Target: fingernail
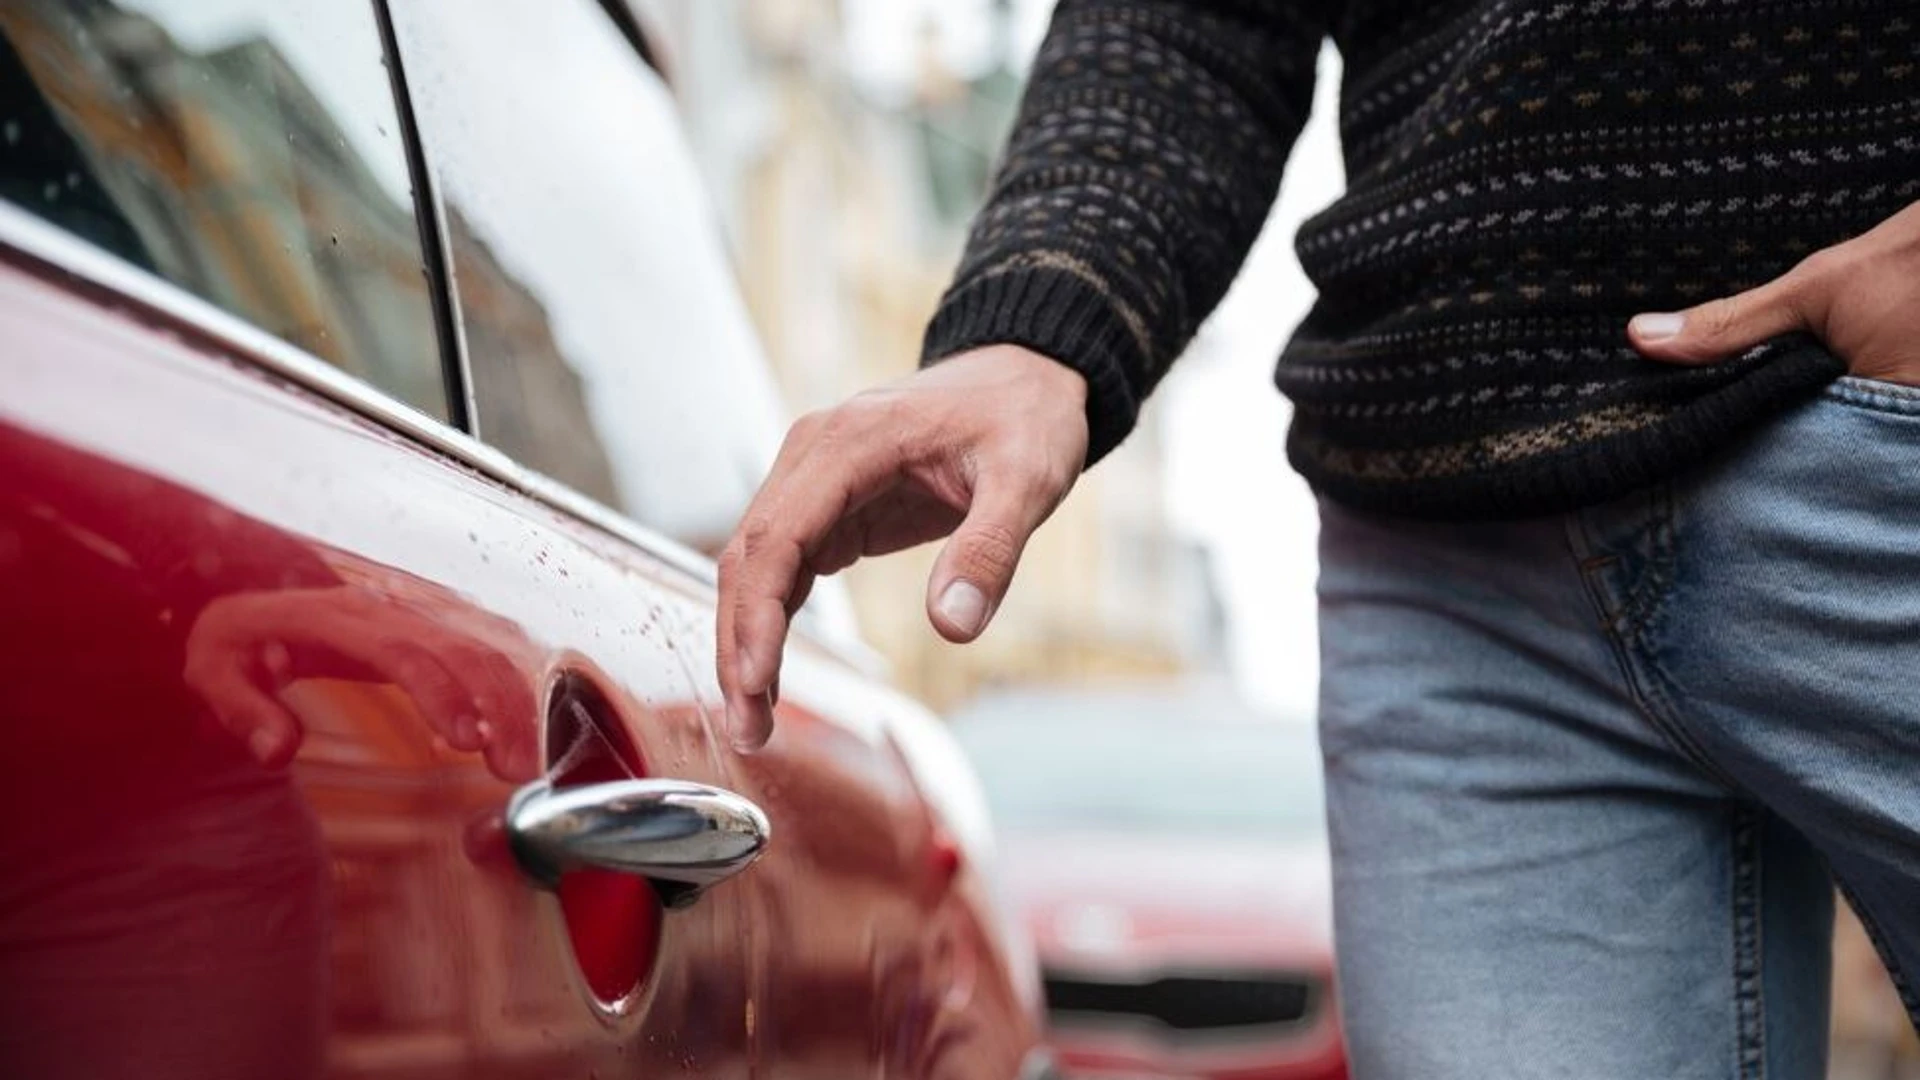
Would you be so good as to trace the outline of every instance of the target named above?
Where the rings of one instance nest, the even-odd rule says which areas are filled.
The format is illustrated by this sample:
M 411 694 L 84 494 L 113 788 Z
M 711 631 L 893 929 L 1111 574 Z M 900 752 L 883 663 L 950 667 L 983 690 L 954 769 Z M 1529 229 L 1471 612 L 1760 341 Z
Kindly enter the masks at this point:
M 1650 342 L 1662 341 L 1677 336 L 1683 331 L 1685 324 L 1685 315 L 1677 313 L 1650 313 L 1635 316 L 1630 323 L 1630 330 L 1643 341 Z
M 736 749 L 740 749 L 746 729 L 741 710 L 729 696 L 724 705 L 725 732 L 728 742 Z
M 274 732 L 266 728 L 259 728 L 251 733 L 248 740 L 249 748 L 256 760 L 264 764 L 273 760 L 277 755 L 280 745 L 280 739 Z
M 478 718 L 470 714 L 462 713 L 455 717 L 447 737 L 447 743 L 455 749 L 462 751 L 470 751 L 479 748 Z
M 986 598 L 981 590 L 967 581 L 957 580 L 945 589 L 938 602 L 938 612 L 954 628 L 970 636 L 979 632 L 984 624 L 987 608 Z
M 730 705 L 727 711 L 727 731 L 728 741 L 735 751 L 741 753 L 751 753 L 760 749 L 763 744 L 754 732 L 750 731 L 742 712 Z

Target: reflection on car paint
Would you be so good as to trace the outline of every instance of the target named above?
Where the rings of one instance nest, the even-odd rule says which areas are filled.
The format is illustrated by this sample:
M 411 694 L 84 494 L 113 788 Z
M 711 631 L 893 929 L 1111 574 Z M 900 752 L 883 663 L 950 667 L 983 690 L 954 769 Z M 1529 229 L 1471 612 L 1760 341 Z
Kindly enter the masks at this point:
M 721 890 L 665 927 L 649 994 L 623 1029 L 593 1019 L 554 900 L 530 888 L 500 848 L 497 817 L 516 782 L 538 773 L 535 697 L 568 655 L 532 635 L 511 604 L 486 608 L 449 586 L 472 561 L 464 532 L 523 517 L 423 455 L 367 439 L 364 430 L 309 406 L 271 410 L 280 438 L 274 456 L 208 453 L 177 432 L 215 431 L 258 399 L 244 376 L 189 370 L 176 342 L 127 356 L 124 339 L 65 347 L 100 335 L 76 321 L 49 335 L 35 320 L 62 297 L 9 276 L 8 340 L 41 344 L 8 358 L 11 371 L 44 392 L 13 396 L 0 435 L 9 482 L 0 502 L 8 678 L 0 690 L 5 769 L 0 846 L 12 867 L 0 898 L 0 1074 L 47 1076 L 537 1075 L 645 1062 L 724 1075 L 745 1069 L 748 986 L 738 938 L 739 900 Z M 605 650 L 610 672 L 622 718 L 684 776 L 718 780 L 716 748 L 671 656 L 652 648 Z M 326 463 L 346 477 L 369 465 L 413 476 L 394 488 L 306 486 L 310 514 L 347 542 L 322 543 L 242 510 Z M 586 640 L 644 602 L 625 571 L 601 564 L 548 526 L 549 561 L 634 595 L 566 636 Z M 406 568 L 346 551 L 370 530 L 415 533 L 415 550 L 442 554 Z M 83 382 L 38 378 L 78 364 L 100 376 L 123 375 L 137 402 L 97 408 Z M 471 501 L 468 514 L 403 513 L 411 499 Z M 531 561 L 488 570 L 506 578 L 559 576 Z M 104 428 L 144 466 L 85 443 Z M 202 491 L 161 477 L 166 472 L 198 472 Z M 113 424 L 110 413 L 150 409 L 138 423 Z M 24 413 L 69 438 L 18 425 Z
M 277 380 L 234 338 L 13 251 L 0 239 L 0 658 L 0 1070 L 0 1076 L 216 1078 L 622 1075 L 1008 1077 L 1035 1048 L 1031 971 L 994 913 L 953 771 L 901 759 L 893 736 L 925 716 L 798 637 L 777 739 L 765 754 L 736 760 L 715 736 L 710 590 L 694 574 L 479 476 L 461 463 Z M 0 10 L 0 139 L 56 143 L 34 172 L 17 153 L 0 165 L 0 197 L 151 273 L 145 297 L 178 285 L 432 414 L 447 415 L 388 84 L 361 5 L 32 0 Z M 540 731 L 556 687 L 585 672 L 649 772 L 735 788 L 769 810 L 778 840 L 765 859 L 684 911 L 663 912 L 641 879 L 569 874 L 556 897 L 531 887 L 508 852 L 499 815 L 517 784 L 566 770 Z M 718 423 L 773 419 L 743 311 L 721 271 L 667 309 L 684 317 L 671 335 L 628 323 L 602 368 L 641 342 L 664 360 L 646 393 L 727 341 L 730 373 L 642 432 L 655 441 L 617 466 L 694 497 L 653 523 L 701 544 L 750 484 L 774 428 L 715 438 Z M 500 354 L 566 338 L 471 230 L 451 238 L 470 309 L 539 318 Z M 680 240 L 674 258 L 725 268 L 698 215 L 660 197 Z M 676 135 L 624 163 L 690 178 Z M 600 179 L 629 197 L 644 185 L 608 172 Z M 657 470 L 660 456 L 714 468 Z
M 776 740 L 764 754 L 735 759 L 712 734 L 717 702 L 703 658 L 711 640 L 710 592 L 639 553 L 333 410 L 16 268 L 0 268 L 0 332 L 10 393 L 1 401 L 0 630 L 9 675 L 0 688 L 0 854 L 15 868 L 0 885 L 0 1076 L 509 1077 L 589 1073 L 745 1075 L 755 1062 L 781 1076 L 1010 1076 L 1033 1046 L 1034 1028 L 974 866 L 945 862 L 933 810 L 888 734 L 898 701 L 801 641 Z M 497 816 L 537 749 L 540 703 L 560 672 L 590 668 L 652 772 L 740 790 L 773 817 L 777 842 L 760 864 L 660 922 L 658 956 L 633 1000 L 611 1016 L 594 1008 L 558 902 L 529 886 L 502 848 Z M 441 661 L 414 671 L 398 638 Z

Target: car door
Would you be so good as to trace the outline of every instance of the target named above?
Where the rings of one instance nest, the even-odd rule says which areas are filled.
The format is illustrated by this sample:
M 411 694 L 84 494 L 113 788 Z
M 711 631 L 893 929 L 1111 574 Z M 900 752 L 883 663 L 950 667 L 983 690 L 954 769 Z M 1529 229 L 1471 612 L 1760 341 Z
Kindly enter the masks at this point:
M 728 882 L 697 895 L 632 874 L 583 870 L 539 878 L 514 856 L 533 832 L 505 813 L 516 792 L 541 779 L 560 791 L 643 776 L 726 785 L 728 755 L 700 704 L 682 636 L 705 620 L 698 559 L 470 438 L 465 356 L 449 299 L 447 239 L 394 92 L 407 78 L 381 41 L 391 32 L 378 5 L 317 0 L 17 0 L 0 16 L 0 658 L 0 1075 L 43 1077 L 476 1077 L 748 1074 L 755 1054 L 747 892 Z
M 432 180 L 445 209 L 458 321 L 472 374 L 475 425 L 482 439 L 688 547 L 711 554 L 723 544 L 777 448 L 782 414 L 665 83 L 593 0 L 478 0 L 457 6 L 426 0 L 392 0 L 397 35 Z M 931 722 L 918 707 L 883 689 L 833 609 L 830 582 L 803 609 L 783 682 L 778 730 L 764 751 L 725 758 L 726 783 L 766 812 L 776 840 L 731 895 L 747 908 L 740 930 L 751 970 L 755 1053 L 768 1074 L 783 1077 L 1011 1077 L 1035 1039 L 1028 1000 L 1019 999 L 1009 946 L 992 922 L 980 882 L 942 826 L 924 785 L 896 746 L 900 725 Z M 703 605 L 677 638 L 707 715 L 724 711 L 712 675 L 712 609 Z M 950 747 L 932 754 L 965 771 Z

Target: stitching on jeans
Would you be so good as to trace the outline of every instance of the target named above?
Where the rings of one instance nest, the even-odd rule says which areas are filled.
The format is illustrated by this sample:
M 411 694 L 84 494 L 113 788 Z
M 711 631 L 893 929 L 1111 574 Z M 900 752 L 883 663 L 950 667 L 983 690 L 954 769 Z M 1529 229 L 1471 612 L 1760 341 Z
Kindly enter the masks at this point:
M 1649 524 L 1650 530 L 1648 564 L 1640 576 L 1622 614 L 1622 633 L 1631 641 L 1638 641 L 1664 607 L 1674 579 L 1677 560 L 1677 547 L 1674 531 L 1671 493 L 1667 486 L 1662 485 L 1649 492 Z
M 1662 594 L 1634 629 L 1633 637 L 1619 639 L 1630 686 L 1644 716 L 1690 761 L 1729 791 L 1760 805 L 1767 802 L 1719 766 L 1693 736 L 1682 718 L 1683 712 L 1671 690 L 1672 682 L 1649 640 L 1654 619 L 1665 610 L 1666 599 L 1677 576 L 1678 546 L 1677 504 L 1670 486 L 1662 485 L 1657 510 L 1662 537 L 1655 545 Z
M 1890 945 L 1890 940 L 1881 930 L 1878 922 L 1862 899 L 1836 871 L 1834 875 L 1837 885 L 1851 906 L 1886 968 L 1911 1024 L 1920 1029 L 1920 996 L 1915 993 L 1912 984 L 1906 976 L 1896 955 Z
M 1590 598 L 1624 675 L 1630 693 L 1641 713 L 1676 751 L 1731 792 L 1752 799 L 1751 791 L 1720 769 L 1693 740 L 1676 717 L 1680 714 L 1666 688 L 1666 676 L 1645 638 L 1650 622 L 1664 607 L 1665 595 L 1641 605 L 1640 621 L 1631 625 L 1631 641 L 1623 634 L 1626 611 L 1608 614 L 1603 583 L 1596 579 L 1615 562 L 1610 556 L 1596 556 L 1584 516 L 1575 514 L 1582 537 L 1577 542 L 1570 531 L 1568 540 Z M 1882 960 L 1911 1023 L 1920 1030 L 1920 997 L 1866 903 L 1836 872 L 1835 878 Z M 1663 592 L 1668 592 L 1677 564 L 1677 535 L 1670 488 L 1663 486 L 1658 493 L 1655 541 L 1650 545 Z M 1758 1009 L 1750 1028 L 1743 1013 L 1741 1033 L 1742 1079 L 1765 1076 L 1763 980 L 1758 979 L 1758 953 L 1756 948 L 1753 1003 Z M 1758 897 L 1759 862 L 1757 840 L 1751 828 L 1754 810 L 1740 810 L 1749 823 L 1748 841 L 1752 851 L 1754 897 Z M 1735 825 L 1736 923 L 1738 919 L 1740 825 Z M 1899 403 L 1920 415 L 1920 388 L 1913 388 L 1912 396 L 1902 396 Z M 1754 1070 L 1748 1071 L 1746 1061 L 1749 1036 L 1759 1050 Z M 1740 930 L 1736 925 L 1736 990 L 1740 975 Z M 1757 946 L 1761 929 L 1757 912 L 1753 924 L 1753 941 Z M 1634 597 L 1642 597 L 1646 588 L 1635 588 Z M 1643 577 L 1656 573 L 1653 566 Z
M 1737 1071 L 1738 1080 L 1764 1080 L 1766 1073 L 1766 1019 L 1762 970 L 1764 947 L 1760 897 L 1763 871 L 1758 810 L 1744 806 L 1733 809 L 1730 842 L 1733 880 L 1731 889 L 1734 1001 L 1736 1015 Z
M 1648 508 L 1643 531 L 1647 538 L 1649 550 L 1645 565 L 1630 583 L 1615 609 L 1609 611 L 1606 603 L 1609 592 L 1604 576 L 1593 580 L 1601 588 L 1594 597 L 1606 628 L 1626 641 L 1635 638 L 1652 620 L 1662 606 L 1672 578 L 1675 546 L 1671 523 L 1670 500 L 1665 485 L 1647 492 Z M 1600 574 L 1620 566 L 1622 561 L 1618 555 L 1600 550 L 1604 546 L 1581 515 L 1579 521 L 1583 537 L 1583 546 L 1589 554 L 1578 560 L 1582 574 Z
M 1650 498 L 1651 537 L 1648 569 L 1641 575 L 1647 583 L 1635 591 L 1636 606 L 1617 638 L 1630 684 L 1643 715 L 1693 764 L 1730 791 L 1743 791 L 1742 787 L 1713 761 L 1680 719 L 1681 711 L 1667 689 L 1665 673 L 1656 658 L 1649 639 L 1656 619 L 1663 614 L 1677 577 L 1678 547 L 1675 502 L 1670 484 L 1657 486 Z
M 1733 792 L 1752 800 L 1753 793 L 1718 767 L 1678 721 L 1679 711 L 1667 689 L 1666 676 L 1644 635 L 1650 620 L 1665 603 L 1662 595 L 1633 629 L 1631 640 L 1618 634 L 1614 625 L 1606 627 L 1620 653 L 1630 690 L 1642 712 L 1681 754 Z M 1748 1020 L 1745 996 L 1740 996 L 1742 1012 L 1740 1024 L 1741 1080 L 1765 1077 L 1765 1039 L 1763 981 L 1759 979 L 1759 947 L 1762 928 L 1757 910 L 1751 913 L 1754 981 L 1751 997 L 1756 1011 Z M 1735 860 L 1736 994 L 1741 995 L 1741 880 L 1743 863 L 1751 869 L 1749 903 L 1757 906 L 1761 872 L 1755 810 L 1739 809 L 1734 831 Z M 1920 1029 L 1920 995 L 1907 977 L 1887 938 L 1857 893 L 1835 877 L 1881 957 L 1911 1022 Z M 1665 535 L 1652 545 L 1664 592 L 1672 579 L 1677 561 L 1676 532 L 1669 494 L 1663 487 L 1659 523 Z M 1920 408 L 1920 392 L 1903 403 Z M 1748 1066 L 1750 1043 L 1756 1055 L 1750 1072 Z M 1742 860 L 1741 848 L 1746 847 L 1749 858 Z
M 1678 756 L 1729 791 L 1740 791 L 1740 786 L 1713 762 L 1677 719 L 1678 712 L 1660 681 L 1660 672 L 1644 642 L 1645 633 L 1664 606 L 1675 575 L 1677 546 L 1672 494 L 1669 485 L 1660 485 L 1649 494 L 1649 562 L 1616 612 L 1609 612 L 1604 572 L 1612 566 L 1595 558 L 1581 559 L 1582 550 L 1573 551 L 1586 589 L 1636 711 Z M 1570 545 L 1590 553 L 1599 547 L 1583 513 L 1571 515 L 1580 538 L 1569 535 Z
M 1728 791 L 1752 798 L 1752 793 L 1717 765 L 1677 718 L 1681 714 L 1666 687 L 1664 674 L 1648 649 L 1621 642 L 1622 663 L 1628 670 L 1629 685 L 1644 717 L 1688 760 Z M 1640 676 L 1643 667 L 1648 673 L 1646 679 Z
M 1857 376 L 1844 376 L 1828 387 L 1828 395 L 1839 402 L 1870 410 L 1904 416 L 1920 415 L 1920 387 L 1869 379 Z

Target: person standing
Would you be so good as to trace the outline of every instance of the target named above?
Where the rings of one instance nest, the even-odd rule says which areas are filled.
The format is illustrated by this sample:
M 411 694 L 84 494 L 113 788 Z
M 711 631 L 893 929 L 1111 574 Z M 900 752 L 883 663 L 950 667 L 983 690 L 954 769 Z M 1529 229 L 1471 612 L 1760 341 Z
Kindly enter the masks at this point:
M 1327 775 L 1342 1002 L 1357 1077 L 1818 1077 L 1823 1071 L 1832 880 L 1850 894 L 1914 1014 L 1920 1005 L 1920 461 L 1920 10 L 1901 0 L 1060 0 L 989 197 L 927 335 L 921 371 L 797 422 L 722 559 L 717 668 L 737 743 L 749 750 L 770 737 L 786 624 L 815 579 L 860 559 L 947 537 L 928 586 L 928 618 L 951 641 L 973 640 L 993 617 L 1028 538 L 1087 469 L 1125 438 L 1144 400 L 1227 289 L 1266 216 L 1308 106 L 1319 45 L 1330 36 L 1345 57 L 1340 118 L 1348 191 L 1301 230 L 1296 248 L 1320 296 L 1280 359 L 1276 382 L 1295 404 L 1288 454 L 1322 499 L 1322 744 Z

